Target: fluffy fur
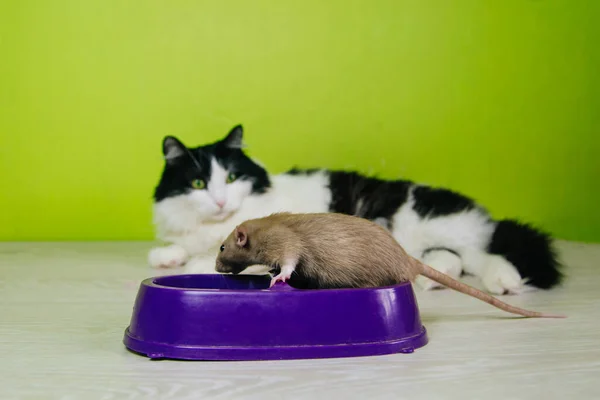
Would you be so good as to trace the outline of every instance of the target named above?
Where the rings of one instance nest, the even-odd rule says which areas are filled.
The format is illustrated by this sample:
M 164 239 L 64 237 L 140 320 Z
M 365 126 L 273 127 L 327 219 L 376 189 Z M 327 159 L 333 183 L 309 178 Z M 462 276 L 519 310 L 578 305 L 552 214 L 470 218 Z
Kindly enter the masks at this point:
M 167 246 L 151 249 L 148 262 L 155 267 L 173 267 L 186 265 L 190 272 L 214 273 L 216 253 L 220 244 L 236 226 L 246 220 L 263 217 L 276 212 L 311 213 L 334 212 L 358 216 L 371 220 L 388 229 L 409 254 L 441 272 L 458 279 L 463 272 L 479 277 L 487 291 L 497 294 L 520 292 L 527 288 L 552 288 L 561 282 L 562 274 L 548 235 L 528 225 L 509 220 L 494 221 L 485 209 L 469 198 L 446 189 L 429 187 L 406 180 L 387 181 L 365 176 L 353 171 L 309 170 L 293 169 L 286 173 L 272 176 L 242 150 L 243 129 L 238 124 L 223 140 L 190 149 L 174 137 L 166 137 L 163 142 L 165 166 L 154 194 L 154 220 L 157 238 L 165 242 Z M 430 280 L 419 276 L 416 283 L 424 289 L 440 286 Z M 268 267 L 257 265 L 245 271 L 251 273 L 266 271 Z

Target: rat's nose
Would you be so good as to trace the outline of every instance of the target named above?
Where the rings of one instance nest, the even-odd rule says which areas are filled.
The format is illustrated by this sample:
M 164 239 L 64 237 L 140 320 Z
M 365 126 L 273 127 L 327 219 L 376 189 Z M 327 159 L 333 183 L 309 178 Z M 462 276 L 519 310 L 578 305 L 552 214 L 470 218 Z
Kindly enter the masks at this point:
M 218 207 L 222 209 L 225 205 L 226 204 L 225 200 L 218 200 L 217 202 L 216 200 L 216 205 L 217 203 Z
M 217 260 L 215 269 L 217 270 L 215 271 L 222 273 L 226 273 L 231 272 L 232 268 L 229 266 L 225 266 L 221 261 Z

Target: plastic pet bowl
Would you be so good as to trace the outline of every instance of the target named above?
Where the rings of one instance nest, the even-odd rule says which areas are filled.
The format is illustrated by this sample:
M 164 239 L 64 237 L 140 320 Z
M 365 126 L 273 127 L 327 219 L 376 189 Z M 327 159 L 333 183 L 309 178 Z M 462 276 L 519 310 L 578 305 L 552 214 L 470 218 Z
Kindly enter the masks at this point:
M 380 288 L 358 289 L 326 289 L 320 290 L 296 289 L 281 282 L 269 289 L 270 277 L 253 275 L 194 274 L 157 277 L 144 280 L 140 285 L 129 327 L 125 331 L 123 342 L 128 349 L 153 359 L 215 360 L 271 360 L 367 356 L 397 353 L 410 353 L 428 343 L 427 332 L 422 324 L 415 296 L 410 283 Z

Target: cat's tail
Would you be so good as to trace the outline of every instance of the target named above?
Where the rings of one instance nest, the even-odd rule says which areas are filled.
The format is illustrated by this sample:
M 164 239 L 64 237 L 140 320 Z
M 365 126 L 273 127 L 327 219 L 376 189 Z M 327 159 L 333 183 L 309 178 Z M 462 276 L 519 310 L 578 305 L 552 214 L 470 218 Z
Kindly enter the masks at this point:
M 554 250 L 551 237 L 546 233 L 527 224 L 512 220 L 506 219 L 498 221 L 488 248 L 489 253 L 502 256 L 516 267 L 522 278 L 526 279 L 528 285 L 543 289 L 549 289 L 558 285 L 562 282 L 564 276 L 561 270 L 562 266 L 559 261 Z

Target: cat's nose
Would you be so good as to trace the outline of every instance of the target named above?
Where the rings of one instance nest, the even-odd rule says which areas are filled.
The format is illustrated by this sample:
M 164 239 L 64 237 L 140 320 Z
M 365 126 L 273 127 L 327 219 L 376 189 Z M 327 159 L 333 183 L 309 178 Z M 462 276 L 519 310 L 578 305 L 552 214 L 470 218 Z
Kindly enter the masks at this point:
M 218 200 L 220 201 L 216 201 L 216 203 L 218 206 L 218 207 L 222 209 L 225 205 L 227 203 L 223 200 Z

